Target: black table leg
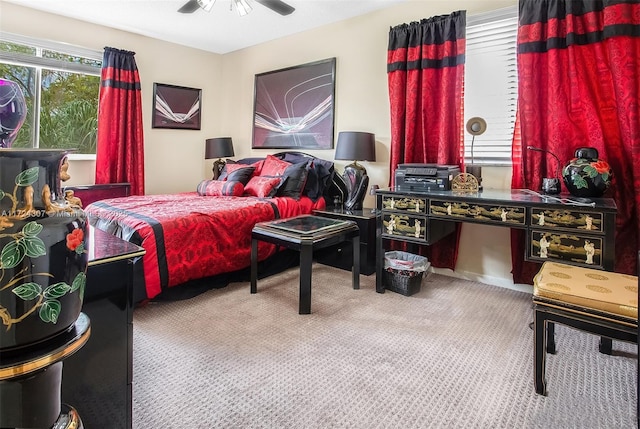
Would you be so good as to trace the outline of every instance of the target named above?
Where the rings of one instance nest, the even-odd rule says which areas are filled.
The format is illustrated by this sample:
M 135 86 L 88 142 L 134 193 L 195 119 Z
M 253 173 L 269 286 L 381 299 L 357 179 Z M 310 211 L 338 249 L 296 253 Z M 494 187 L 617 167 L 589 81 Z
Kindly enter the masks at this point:
M 250 289 L 250 293 L 254 294 L 257 293 L 257 270 L 258 248 L 258 240 L 252 237 L 251 250 L 251 265 L 250 282 L 251 280 Z
M 312 244 L 302 244 L 300 251 L 300 285 L 299 308 L 299 314 L 311 314 L 311 293 L 312 271 L 312 258 L 313 248 Z
M 384 293 L 385 289 L 383 282 L 384 252 L 385 253 L 383 245 L 382 235 L 382 231 L 383 225 L 382 217 L 379 210 L 381 206 L 382 197 L 379 194 L 376 198 L 377 202 L 378 213 L 376 217 L 376 288 L 376 293 Z
M 360 252 L 359 235 L 355 235 L 352 240 L 353 255 L 352 276 L 352 283 L 353 289 L 360 289 L 359 283 L 360 271 Z

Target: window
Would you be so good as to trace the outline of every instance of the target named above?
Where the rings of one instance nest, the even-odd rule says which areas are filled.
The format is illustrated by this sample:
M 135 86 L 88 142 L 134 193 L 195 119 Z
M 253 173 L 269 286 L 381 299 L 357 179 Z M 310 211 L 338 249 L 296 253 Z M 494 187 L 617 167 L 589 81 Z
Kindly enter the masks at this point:
M 21 86 L 27 103 L 27 117 L 12 147 L 61 148 L 77 148 L 77 154 L 95 154 L 97 138 L 97 119 L 102 53 L 59 43 L 38 40 L 6 33 L 0 33 L 0 77 L 16 82 Z
M 465 164 L 500 165 L 511 165 L 511 150 L 517 103 L 517 69 L 516 54 L 518 19 L 517 8 L 513 7 L 468 17 L 467 24 L 464 102 L 465 124 L 471 117 L 482 117 L 487 125 L 486 131 L 475 138 L 465 130 L 464 136 L 465 144 Z

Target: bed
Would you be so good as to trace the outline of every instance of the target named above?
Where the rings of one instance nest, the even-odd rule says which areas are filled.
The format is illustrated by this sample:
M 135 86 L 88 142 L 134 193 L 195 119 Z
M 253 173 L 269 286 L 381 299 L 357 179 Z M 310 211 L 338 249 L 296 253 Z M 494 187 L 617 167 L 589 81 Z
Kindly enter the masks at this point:
M 345 183 L 334 171 L 333 162 L 299 152 L 282 152 L 261 158 L 249 158 L 227 163 L 219 179 L 202 181 L 195 191 L 175 194 L 134 196 L 107 199 L 91 203 L 84 208 L 92 226 L 142 246 L 146 251 L 142 265 L 143 290 L 134 290 L 135 301 L 155 299 L 200 279 L 230 279 L 223 275 L 248 270 L 250 262 L 251 231 L 255 223 L 311 213 L 332 203 L 335 197 L 345 195 Z M 272 261 L 278 257 L 281 249 L 262 241 L 258 249 L 258 261 Z M 210 281 L 214 287 L 220 287 L 220 282 Z

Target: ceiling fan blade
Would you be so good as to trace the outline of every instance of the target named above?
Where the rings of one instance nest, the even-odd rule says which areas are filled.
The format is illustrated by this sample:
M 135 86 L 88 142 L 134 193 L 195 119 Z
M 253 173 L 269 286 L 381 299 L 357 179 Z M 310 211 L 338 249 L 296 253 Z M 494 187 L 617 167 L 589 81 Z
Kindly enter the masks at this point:
M 183 13 L 192 13 L 199 9 L 200 7 L 197 1 L 198 0 L 188 0 L 183 6 L 178 9 L 178 12 Z
M 295 8 L 280 0 L 255 0 L 256 2 L 261 4 L 266 7 L 284 16 L 288 15 L 295 11 Z

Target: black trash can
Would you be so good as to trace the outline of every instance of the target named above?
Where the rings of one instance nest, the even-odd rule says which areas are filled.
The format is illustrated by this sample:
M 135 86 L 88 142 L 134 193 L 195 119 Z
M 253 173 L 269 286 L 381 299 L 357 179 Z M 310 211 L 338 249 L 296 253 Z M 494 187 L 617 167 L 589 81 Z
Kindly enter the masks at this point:
M 430 265 L 426 257 L 405 252 L 399 251 L 390 251 L 385 253 L 385 260 L 383 276 L 383 284 L 386 289 L 399 293 L 405 296 L 410 296 L 420 291 L 423 275 Z

